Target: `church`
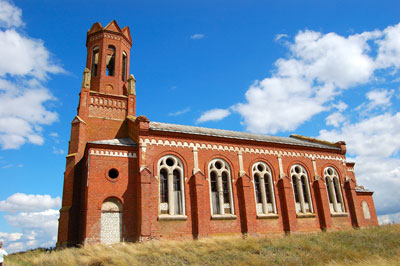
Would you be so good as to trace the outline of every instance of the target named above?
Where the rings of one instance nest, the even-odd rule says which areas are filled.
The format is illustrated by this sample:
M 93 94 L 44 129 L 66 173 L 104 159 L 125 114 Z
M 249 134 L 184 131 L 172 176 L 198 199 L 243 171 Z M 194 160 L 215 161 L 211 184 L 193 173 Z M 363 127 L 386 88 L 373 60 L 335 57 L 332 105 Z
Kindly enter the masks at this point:
M 343 140 L 335 143 L 298 135 L 283 137 L 173 124 L 150 121 L 145 115 L 136 115 L 136 92 L 134 75 L 129 75 L 130 53 L 133 41 L 128 27 L 120 28 L 115 20 L 104 27 L 99 23 L 94 23 L 86 35 L 87 56 L 77 113 L 71 124 L 71 133 L 64 177 L 63 197 L 60 212 L 57 247 L 62 247 L 82 244 L 144 241 L 154 239 L 191 239 L 227 235 L 263 235 L 336 230 L 354 227 L 376 226 L 378 222 L 371 191 L 359 185 L 354 174 L 355 163 L 346 161 L 346 145 Z

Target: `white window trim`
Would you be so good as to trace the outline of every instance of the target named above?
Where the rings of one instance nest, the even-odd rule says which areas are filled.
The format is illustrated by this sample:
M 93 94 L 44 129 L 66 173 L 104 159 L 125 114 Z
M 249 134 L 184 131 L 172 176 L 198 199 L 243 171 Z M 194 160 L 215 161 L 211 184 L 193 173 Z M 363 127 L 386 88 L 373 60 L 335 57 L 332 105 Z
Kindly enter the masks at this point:
M 252 179 L 254 191 L 254 193 L 256 208 L 257 215 L 261 217 L 268 216 L 275 216 L 277 213 L 276 201 L 275 197 L 274 188 L 274 181 L 272 177 L 272 173 L 270 167 L 264 162 L 256 162 L 252 167 L 252 175 L 253 179 Z M 254 177 L 256 173 L 258 173 L 260 178 L 259 183 L 261 192 L 262 208 L 262 212 L 259 212 L 257 207 L 256 186 L 255 182 Z M 272 211 L 268 211 L 268 206 L 265 187 L 265 180 L 264 175 L 267 174 L 270 182 L 269 183 L 269 188 L 271 193 L 272 201 L 270 204 L 272 205 Z M 257 168 L 259 164 L 263 166 L 263 171 L 261 171 Z
M 159 202 L 158 206 L 159 212 L 159 218 L 163 219 L 167 216 L 176 217 L 177 219 L 186 217 L 185 196 L 185 181 L 183 168 L 183 164 L 179 158 L 173 155 L 165 155 L 158 161 L 157 165 L 158 177 L 159 175 L 158 182 L 158 188 Z M 173 170 L 178 170 L 180 174 L 180 181 L 181 189 L 182 197 L 181 195 L 182 201 L 182 214 L 174 214 L 175 201 L 174 197 L 173 188 Z M 168 179 L 168 214 L 161 214 L 161 191 L 160 187 L 161 175 L 160 173 L 162 169 L 166 170 L 168 174 L 167 181 Z M 173 159 L 175 165 L 169 166 L 166 164 L 166 160 L 169 158 Z M 161 167 L 161 161 L 164 161 L 164 163 Z
M 211 218 L 219 220 L 230 219 L 236 219 L 233 199 L 232 182 L 231 170 L 229 165 L 224 159 L 217 158 L 210 161 L 208 165 L 208 170 L 209 192 L 210 206 L 211 214 Z M 226 172 L 228 175 L 229 197 L 230 203 L 231 214 L 224 214 L 223 192 L 219 190 L 218 192 L 220 208 L 220 213 L 216 214 L 213 213 L 212 193 L 211 188 L 211 172 L 213 171 L 217 173 L 217 182 L 221 182 L 219 183 L 222 184 L 222 172 Z M 218 161 L 224 166 L 220 169 L 215 168 L 211 169 L 211 166 Z M 221 190 L 222 186 L 223 185 L 219 185 L 220 189 Z M 218 189 L 218 184 L 216 188 Z M 222 202 L 221 200 L 222 197 Z
M 314 213 L 311 194 L 309 181 L 307 172 L 304 167 L 298 164 L 292 166 L 290 170 L 290 174 L 291 182 L 293 182 L 293 175 L 295 178 L 295 180 L 298 194 L 300 202 L 300 210 L 298 210 L 295 196 L 294 185 L 292 184 L 295 205 L 297 214 L 307 214 Z M 304 197 L 303 188 L 301 182 L 302 182 L 300 177 L 305 176 L 306 180 L 306 196 L 309 203 L 309 210 L 311 211 L 306 211 L 306 203 Z M 300 173 L 296 173 L 295 168 L 299 166 L 301 170 Z
M 338 214 L 345 213 L 345 206 L 339 177 L 337 172 L 334 168 L 330 167 L 328 167 L 324 169 L 324 171 L 325 185 L 327 189 L 329 205 L 331 213 L 332 214 Z M 338 190 L 339 191 L 339 195 L 338 196 L 340 200 L 340 202 L 337 201 L 337 197 L 336 192 Z M 333 179 L 336 179 L 336 183 L 338 187 L 337 189 L 336 191 L 335 186 L 333 180 Z M 329 200 L 329 195 L 333 202 L 331 203 Z M 327 185 L 329 182 L 329 188 Z

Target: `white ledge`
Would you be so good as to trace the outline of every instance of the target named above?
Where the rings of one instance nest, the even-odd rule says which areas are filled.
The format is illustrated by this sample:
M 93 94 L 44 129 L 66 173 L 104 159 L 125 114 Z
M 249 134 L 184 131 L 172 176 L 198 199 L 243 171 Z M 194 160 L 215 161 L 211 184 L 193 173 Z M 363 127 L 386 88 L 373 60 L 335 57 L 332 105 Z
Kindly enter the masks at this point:
M 312 218 L 316 217 L 316 214 L 314 213 L 297 213 L 297 218 Z
M 257 214 L 257 219 L 275 219 L 279 218 L 279 215 L 275 213 L 270 213 L 268 214 Z
M 228 214 L 219 215 L 217 214 L 213 214 L 211 217 L 212 220 L 232 220 L 236 219 L 236 215 Z
M 158 216 L 158 220 L 187 220 L 187 216 L 185 215 L 173 215 L 163 214 L 165 215 L 160 215 Z

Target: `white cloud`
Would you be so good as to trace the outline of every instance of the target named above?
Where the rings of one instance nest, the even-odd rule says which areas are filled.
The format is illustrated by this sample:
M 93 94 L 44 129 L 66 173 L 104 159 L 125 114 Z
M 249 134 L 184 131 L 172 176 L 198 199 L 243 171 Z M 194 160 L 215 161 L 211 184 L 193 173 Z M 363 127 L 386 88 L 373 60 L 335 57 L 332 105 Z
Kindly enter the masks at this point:
M 0 212 L 8 212 L 4 217 L 7 223 L 16 231 L 12 233 L 0 232 L 0 239 L 3 239 L 5 243 L 5 247 L 8 252 L 16 252 L 39 247 L 50 247 L 55 245 L 57 234 L 59 212 L 58 210 L 61 205 L 61 200 L 59 197 L 53 198 L 48 195 L 29 195 L 22 193 L 17 193 L 0 202 Z
M 217 121 L 221 120 L 230 115 L 230 111 L 227 109 L 213 109 L 203 113 L 196 121 L 196 123 L 203 123 L 209 121 Z
M 186 113 L 190 111 L 191 109 L 192 108 L 189 107 L 185 108 L 185 109 L 174 112 L 168 113 L 168 116 L 179 116 Z
M 376 58 L 377 67 L 382 68 L 390 67 L 392 66 L 396 68 L 400 68 L 400 23 L 396 25 L 387 27 L 383 32 L 384 38 L 376 41 L 379 46 L 377 60 Z
M 330 125 L 335 127 L 339 127 L 340 124 L 345 121 L 345 116 L 340 112 L 335 112 L 326 117 L 326 125 Z
M 400 212 L 396 213 L 387 215 L 382 215 L 378 216 L 378 221 L 380 225 L 391 224 L 396 223 L 400 223 Z
M 286 34 L 277 34 L 274 39 L 276 41 L 278 41 L 284 38 L 287 38 L 289 36 Z
M 197 33 L 192 35 L 191 34 L 190 39 L 197 40 L 202 39 L 206 36 L 205 35 L 200 33 Z
M 391 105 L 391 97 L 393 96 L 394 92 L 394 90 L 371 90 L 373 91 L 369 91 L 366 95 L 367 99 L 370 101 L 369 108 L 372 109 L 380 106 L 381 107 L 385 108 Z
M 44 104 L 55 99 L 51 93 L 43 84 L 50 74 L 60 73 L 64 72 L 61 66 L 53 62 L 51 54 L 46 48 L 42 40 L 33 39 L 18 31 L 18 27 L 23 25 L 21 17 L 22 13 L 20 9 L 14 6 L 9 2 L 0 0 L 0 24 L 5 29 L 0 31 L 0 68 L 0 146 L 4 149 L 16 149 L 27 142 L 38 145 L 42 145 L 44 141 L 42 134 L 42 125 L 49 125 L 53 123 L 57 120 L 57 113 L 48 109 Z
M 21 19 L 22 12 L 21 9 L 13 5 L 9 2 L 4 0 L 0 0 L 0 27 L 10 28 L 11 27 L 18 27 L 23 26 L 23 23 Z
M 9 212 L 32 211 L 40 211 L 49 209 L 54 208 L 59 208 L 61 205 L 61 201 L 60 197 L 53 198 L 49 195 L 37 195 L 20 193 L 16 193 L 5 199 L 7 200 L 0 201 L 0 212 Z

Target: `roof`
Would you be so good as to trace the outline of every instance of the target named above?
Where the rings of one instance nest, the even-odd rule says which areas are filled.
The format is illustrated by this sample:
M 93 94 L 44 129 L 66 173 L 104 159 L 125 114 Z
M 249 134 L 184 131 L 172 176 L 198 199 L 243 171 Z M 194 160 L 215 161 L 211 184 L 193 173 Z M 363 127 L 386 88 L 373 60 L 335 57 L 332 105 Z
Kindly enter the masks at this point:
M 208 128 L 189 126 L 173 124 L 157 122 L 150 122 L 149 129 L 155 131 L 174 132 L 179 133 L 192 134 L 206 136 L 220 137 L 233 139 L 246 140 L 274 143 L 281 144 L 286 144 L 298 146 L 303 146 L 307 147 L 320 148 L 341 151 L 340 147 L 319 142 L 314 142 L 300 139 L 293 137 L 283 137 L 258 134 L 242 132 Z
M 123 146 L 137 146 L 137 145 L 132 139 L 128 138 L 122 138 L 118 139 L 101 140 L 95 141 L 90 141 L 87 143 L 96 144 L 110 145 Z

